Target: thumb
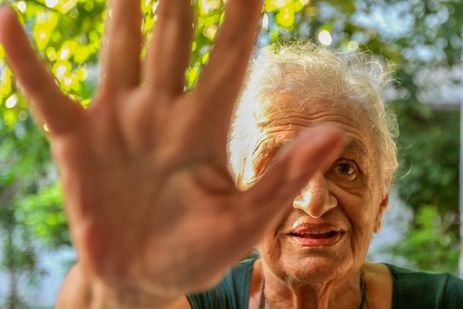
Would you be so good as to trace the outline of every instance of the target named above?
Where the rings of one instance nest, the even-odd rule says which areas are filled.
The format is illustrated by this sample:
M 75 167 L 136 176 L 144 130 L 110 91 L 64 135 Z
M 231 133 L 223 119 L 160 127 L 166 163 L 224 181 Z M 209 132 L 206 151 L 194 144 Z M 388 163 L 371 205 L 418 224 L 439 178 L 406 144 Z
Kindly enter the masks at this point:
M 287 206 L 301 190 L 305 187 L 312 176 L 316 171 L 330 165 L 339 155 L 342 149 L 344 142 L 344 138 L 342 132 L 330 126 L 319 126 L 321 127 L 311 128 L 304 131 L 293 141 L 289 144 L 281 149 L 274 164 L 270 167 L 256 184 L 244 193 L 244 206 L 252 209 L 246 209 L 246 212 L 253 214 L 251 220 L 257 220 L 249 223 L 253 224 L 259 222 L 272 222 L 280 217 L 287 210 Z

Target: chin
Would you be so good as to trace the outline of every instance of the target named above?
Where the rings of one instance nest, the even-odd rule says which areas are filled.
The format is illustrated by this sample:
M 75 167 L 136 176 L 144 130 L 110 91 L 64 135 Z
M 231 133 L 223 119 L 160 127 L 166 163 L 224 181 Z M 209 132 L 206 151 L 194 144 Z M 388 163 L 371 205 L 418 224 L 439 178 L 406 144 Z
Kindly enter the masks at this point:
M 353 264 L 341 256 L 334 256 L 312 255 L 299 260 L 283 262 L 282 268 L 286 271 L 286 276 L 291 277 L 293 280 L 306 283 L 311 282 L 320 282 L 333 280 L 335 278 L 339 278 L 350 273 Z
M 305 246 L 296 241 L 285 239 L 275 246 L 261 247 L 260 254 L 263 260 L 277 277 L 285 281 L 291 281 L 295 284 L 305 284 L 335 280 L 347 276 L 355 271 L 355 262 L 348 242 L 344 239 L 328 246 Z

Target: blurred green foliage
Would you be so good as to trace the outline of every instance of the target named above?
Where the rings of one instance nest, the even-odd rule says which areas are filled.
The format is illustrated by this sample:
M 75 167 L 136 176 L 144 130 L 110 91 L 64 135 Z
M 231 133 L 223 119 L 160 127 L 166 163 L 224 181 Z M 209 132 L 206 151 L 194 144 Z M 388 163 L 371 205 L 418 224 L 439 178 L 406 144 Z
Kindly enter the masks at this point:
M 446 218 L 441 216 L 438 209 L 432 205 L 425 205 L 416 210 L 415 217 L 414 228 L 409 234 L 407 241 L 400 242 L 391 249 L 393 253 L 407 257 L 412 256 L 414 264 L 418 265 L 423 269 L 445 271 L 449 271 L 449 265 L 457 265 L 459 256 L 458 250 L 454 250 L 454 245 L 458 240 L 454 233 L 448 232 L 451 227 L 451 223 Z
M 423 85 L 417 77 L 423 67 L 432 72 L 438 69 L 451 70 L 461 61 L 461 25 L 463 21 L 463 5 L 462 1 L 413 0 L 409 1 L 389 0 L 325 0 L 267 0 L 265 6 L 259 45 L 300 40 L 322 41 L 334 47 L 349 50 L 367 50 L 395 64 L 395 92 L 391 106 L 398 114 L 402 134 L 398 141 L 403 165 L 397 179 L 397 187 L 403 199 L 415 212 L 413 224 L 400 247 L 390 249 L 421 268 L 455 271 L 458 242 L 458 167 L 459 119 L 455 108 L 447 110 L 423 104 L 422 91 L 436 91 L 439 82 Z M 47 143 L 41 128 L 35 125 L 26 106 L 26 102 L 6 63 L 5 56 L 0 48 L 0 228 L 3 247 L 0 265 L 11 274 L 13 299 L 18 298 L 14 279 L 23 272 L 36 270 L 35 248 L 38 244 L 54 248 L 70 245 L 62 203 L 61 193 L 57 183 L 57 172 L 51 161 Z M 104 0 L 6 0 L 18 13 L 35 47 L 56 78 L 64 92 L 88 105 L 97 85 L 98 68 L 97 63 L 106 12 Z M 186 73 L 187 88 L 193 86 L 203 66 L 208 60 L 213 40 L 223 16 L 223 0 L 195 0 L 196 27 L 190 66 Z M 143 0 L 142 5 L 144 19 L 143 30 L 148 40 L 155 23 L 156 0 Z

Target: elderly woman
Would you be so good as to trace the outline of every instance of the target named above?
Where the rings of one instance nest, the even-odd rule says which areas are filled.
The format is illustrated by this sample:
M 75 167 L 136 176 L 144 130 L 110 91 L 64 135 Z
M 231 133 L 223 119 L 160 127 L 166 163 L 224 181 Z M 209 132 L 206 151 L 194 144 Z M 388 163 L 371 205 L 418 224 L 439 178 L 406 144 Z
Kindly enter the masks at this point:
M 389 190 L 393 173 L 397 166 L 395 138 L 396 127 L 395 118 L 389 114 L 378 92 L 388 77 L 379 62 L 360 55 L 333 53 L 324 49 L 305 45 L 263 51 L 253 64 L 248 82 L 238 105 L 230 142 L 230 158 L 235 177 L 240 188 L 246 189 L 259 179 L 271 165 L 278 150 L 307 128 L 330 125 L 344 132 L 344 146 L 342 152 L 329 164 L 317 171 L 293 201 L 286 206 L 287 212 L 264 236 L 258 245 L 258 257 L 243 261 L 228 274 L 221 284 L 209 291 L 188 296 L 192 308 L 248 308 L 279 308 L 463 308 L 463 281 L 447 274 L 428 274 L 406 270 L 392 265 L 365 262 L 371 238 L 380 229 L 383 215 L 388 205 Z
M 383 73 L 377 63 L 365 64 L 356 57 L 339 55 L 312 47 L 296 47 L 264 52 L 254 65 L 237 109 L 228 154 L 226 147 L 232 115 L 253 45 L 261 5 L 259 0 L 229 0 L 227 14 L 210 59 L 195 89 L 184 93 L 184 72 L 187 66 L 191 40 L 192 11 L 188 0 L 160 1 L 156 30 L 143 69 L 140 63 L 141 42 L 139 5 L 131 0 L 112 0 L 104 49 L 100 90 L 89 109 L 84 110 L 60 92 L 51 76 L 36 57 L 13 13 L 6 8 L 0 9 L 0 36 L 12 68 L 35 107 L 36 117 L 48 125 L 53 152 L 60 169 L 72 236 L 80 259 L 66 279 L 57 305 L 61 308 L 425 308 L 463 308 L 463 282 L 449 275 L 412 272 L 389 265 L 364 263 L 371 237 L 379 228 L 387 204 L 391 178 L 397 165 L 393 123 L 388 117 L 378 93 Z M 227 271 L 257 244 L 260 258 L 247 260 Z M 236 183 L 227 167 L 230 161 Z

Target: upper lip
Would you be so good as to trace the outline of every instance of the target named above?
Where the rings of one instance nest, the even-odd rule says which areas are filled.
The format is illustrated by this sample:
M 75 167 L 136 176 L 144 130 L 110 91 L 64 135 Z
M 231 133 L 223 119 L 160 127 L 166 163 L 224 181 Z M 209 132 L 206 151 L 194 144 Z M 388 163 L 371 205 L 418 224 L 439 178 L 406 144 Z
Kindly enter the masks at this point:
M 331 224 L 323 223 L 318 224 L 308 223 L 302 223 L 293 227 L 289 230 L 287 234 L 290 235 L 316 234 L 322 234 L 332 232 L 343 232 L 343 229 L 337 226 Z

